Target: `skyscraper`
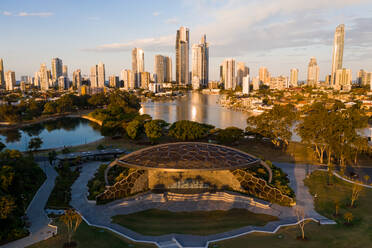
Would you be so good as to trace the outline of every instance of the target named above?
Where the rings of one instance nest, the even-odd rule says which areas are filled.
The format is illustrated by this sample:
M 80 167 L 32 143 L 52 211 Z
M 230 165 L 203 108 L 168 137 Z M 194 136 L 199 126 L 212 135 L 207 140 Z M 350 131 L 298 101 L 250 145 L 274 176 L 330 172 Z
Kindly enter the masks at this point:
M 175 45 L 176 51 L 176 80 L 177 84 L 181 85 L 185 85 L 184 86 L 189 84 L 189 29 L 184 27 L 180 27 L 180 28 L 181 29 L 177 30 L 176 41 L 176 47 Z
M 4 70 L 3 63 L 3 59 L 0 59 L 0 88 L 4 88 L 5 87 L 5 83 Z
M 46 64 L 42 63 L 40 67 L 40 75 L 39 73 L 40 79 L 40 84 L 41 90 L 45 91 L 49 90 L 49 86 L 50 76 L 48 72 Z
M 150 73 L 148 72 L 141 72 L 140 75 L 141 73 L 140 77 L 141 75 L 141 81 L 140 88 L 143 89 L 147 89 L 145 90 L 149 89 L 150 79 Z
M 270 82 L 270 74 L 267 68 L 265 67 L 260 67 L 259 70 L 259 78 L 260 84 L 263 84 L 269 86 Z
M 118 88 L 119 86 L 119 77 L 114 75 L 113 75 L 109 77 L 109 86 L 113 88 Z
M 166 56 L 165 59 L 166 62 L 165 63 L 166 66 L 165 79 L 164 81 L 168 83 L 172 82 L 172 58 L 168 56 Z
M 209 76 L 209 46 L 207 42 L 206 41 L 206 35 L 203 35 L 200 44 L 194 44 L 192 47 L 192 80 L 193 88 L 207 87 L 208 86 Z
M 335 81 L 336 71 L 340 69 L 342 69 L 343 57 L 344 46 L 345 30 L 345 25 L 341 24 L 337 26 L 334 36 L 333 50 L 332 63 L 332 64 L 331 85 L 334 86 L 335 85 Z
M 61 59 L 57 58 L 53 58 L 52 61 L 52 65 L 51 63 L 52 68 L 51 70 L 52 76 L 52 80 L 54 84 L 57 83 L 58 78 L 63 75 L 63 64 Z
M 135 88 L 134 75 L 134 73 L 130 70 L 126 69 L 121 71 L 121 79 L 123 80 L 124 84 L 124 89 L 127 90 L 131 90 Z
M 7 71 L 5 74 L 5 80 L 6 86 L 6 90 L 10 91 L 14 90 L 14 87 L 16 83 L 15 72 L 13 71 Z
M 68 69 L 67 65 L 63 65 L 62 71 L 62 75 L 66 78 L 68 78 Z
M 160 83 L 164 83 L 165 79 L 166 68 L 166 64 L 165 57 L 161 55 L 155 55 L 154 72 L 157 76 L 157 82 Z
M 242 86 L 243 82 L 243 78 L 247 76 L 248 74 L 249 76 L 249 68 L 245 66 L 245 63 L 243 62 L 237 62 L 237 85 Z
M 90 72 L 90 84 L 91 88 L 96 88 L 100 87 L 98 85 L 98 67 L 97 65 L 93 65 L 95 66 L 91 67 Z
M 82 80 L 81 71 L 82 70 L 78 69 L 74 71 L 73 74 L 73 87 L 77 89 L 79 89 L 81 86 Z
M 242 88 L 242 93 L 248 95 L 250 91 L 249 77 L 250 79 L 249 75 L 247 75 L 243 77 Z
M 294 87 L 298 87 L 298 74 L 299 70 L 296 68 L 292 68 L 290 71 L 290 86 Z
M 311 57 L 308 66 L 308 72 L 307 81 L 307 85 L 314 87 L 316 87 L 316 86 L 319 81 L 319 66 L 317 65 L 317 61 L 315 57 Z
M 97 81 L 99 89 L 100 88 L 104 88 L 105 84 L 105 66 L 101 61 L 97 66 L 97 73 L 98 77 Z
M 144 52 L 142 49 L 138 48 L 133 48 L 132 53 L 132 72 L 134 73 L 135 79 L 135 88 L 139 87 L 140 83 L 140 73 L 143 72 L 144 72 Z
M 236 86 L 236 82 L 235 71 L 236 70 L 235 65 L 235 60 L 233 59 L 226 59 L 223 63 L 223 78 L 224 88 L 227 90 L 235 90 Z

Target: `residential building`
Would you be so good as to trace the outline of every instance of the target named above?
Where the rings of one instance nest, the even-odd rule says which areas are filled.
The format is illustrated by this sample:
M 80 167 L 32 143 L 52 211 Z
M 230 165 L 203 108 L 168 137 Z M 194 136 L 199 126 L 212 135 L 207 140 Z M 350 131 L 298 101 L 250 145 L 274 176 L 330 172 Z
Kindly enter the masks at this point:
M 98 77 L 97 81 L 99 89 L 100 88 L 104 88 L 105 86 L 105 78 L 106 80 L 105 73 L 105 66 L 101 61 L 97 66 L 97 73 Z
M 132 53 L 132 72 L 134 73 L 135 87 L 136 88 L 138 88 L 140 84 L 140 73 L 143 72 L 144 72 L 144 52 L 142 49 L 138 48 L 133 48 Z
M 349 91 L 351 89 L 352 81 L 352 74 L 350 69 L 346 69 L 345 68 L 341 69 L 337 69 L 336 74 L 334 88 L 337 90 Z
M 335 85 L 335 81 L 336 73 L 337 70 L 342 69 L 343 59 L 344 44 L 345 34 L 345 24 L 341 24 L 337 26 L 334 36 L 333 49 L 332 63 L 331 84 L 333 86 Z
M 260 81 L 259 77 L 254 77 L 252 80 L 253 90 L 256 91 L 260 89 L 261 79 Z
M 293 87 L 298 87 L 298 74 L 299 70 L 296 68 L 292 68 L 290 71 L 290 86 Z
M 20 84 L 20 90 L 23 92 L 27 91 L 26 90 L 26 82 L 25 81 L 21 81 Z
M 270 89 L 283 90 L 289 87 L 288 80 L 288 78 L 284 76 L 279 76 L 277 77 L 271 77 L 270 80 Z
M 145 89 L 145 90 L 149 89 L 150 79 L 150 73 L 148 72 L 141 72 L 140 74 L 141 84 L 140 82 L 140 87 L 141 89 Z
M 170 56 L 166 56 L 165 59 L 165 69 L 166 67 L 165 73 L 165 77 L 164 81 L 167 83 L 171 83 L 172 81 L 172 58 Z
M 184 86 L 189 84 L 190 83 L 189 78 L 189 29 L 184 27 L 182 27 L 177 31 L 176 40 L 176 47 L 175 45 L 176 51 L 176 80 L 177 84 L 182 85 Z
M 121 79 L 123 80 L 124 84 L 124 89 L 127 90 L 131 90 L 135 89 L 135 85 L 134 74 L 131 70 L 126 69 L 121 71 Z
M 202 36 L 200 44 L 194 44 L 192 47 L 192 77 L 191 75 L 193 87 L 194 89 L 198 89 L 202 87 L 206 87 L 208 86 L 209 76 L 209 46 L 207 42 L 206 41 L 206 34 Z
M 325 80 L 325 85 L 327 85 L 331 86 L 331 75 L 329 74 L 330 75 L 326 75 Z
M 362 69 L 358 72 L 357 79 L 357 81 L 360 86 L 368 86 L 369 88 L 371 81 L 370 77 L 371 73 L 366 71 Z
M 14 90 L 15 85 L 16 83 L 15 72 L 13 71 L 7 71 L 5 74 L 5 78 L 6 90 L 10 91 Z
M 113 76 L 115 75 L 109 77 L 109 86 L 112 88 L 118 88 L 119 86 L 119 77 L 117 76 Z
M 43 63 L 42 65 L 41 63 L 39 75 L 40 77 L 40 86 L 41 90 L 45 91 L 49 90 L 50 86 L 50 82 L 49 82 L 51 78 L 50 77 L 50 73 L 48 72 L 46 64 Z
M 4 72 L 3 59 L 0 59 L 0 88 L 5 88 L 5 79 Z
M 233 59 L 226 59 L 223 63 L 222 67 L 223 72 L 222 73 L 223 77 L 220 81 L 224 83 L 224 86 L 225 90 L 235 90 L 236 86 L 236 81 L 235 70 L 236 72 L 235 64 L 235 60 Z
M 51 64 L 52 68 L 51 71 L 53 84 L 57 83 L 58 78 L 63 75 L 63 64 L 61 59 L 57 58 L 53 58 Z
M 67 77 L 63 76 L 60 76 L 58 79 L 58 89 L 61 91 L 65 90 L 69 88 L 68 81 Z
M 270 82 L 270 74 L 267 68 L 265 67 L 260 67 L 259 70 L 259 78 L 260 84 L 263 84 L 269 86 Z
M 34 87 L 39 88 L 41 87 L 41 80 L 40 71 L 36 72 L 35 71 L 33 83 Z
M 63 65 L 62 70 L 62 75 L 66 78 L 68 78 L 68 69 L 67 65 Z
M 237 62 L 237 85 L 242 86 L 243 82 L 243 78 L 247 76 L 248 74 L 249 76 L 249 68 L 245 66 L 245 63 L 243 62 Z
M 80 95 L 89 95 L 90 93 L 90 87 L 87 85 L 82 85 L 80 88 Z
M 242 93 L 246 95 L 249 95 L 250 91 L 249 76 L 250 75 L 247 75 L 243 77 L 242 88 Z
M 307 81 L 307 85 L 314 87 L 316 87 L 319 81 L 319 67 L 317 63 L 317 61 L 315 57 L 311 57 L 308 66 L 308 72 Z
M 97 88 L 99 87 L 98 82 L 98 67 L 99 66 L 95 65 L 91 67 L 90 72 L 90 85 L 92 89 Z
M 77 89 L 79 89 L 81 87 L 82 79 L 81 71 L 82 70 L 78 69 L 74 71 L 73 74 L 73 87 Z

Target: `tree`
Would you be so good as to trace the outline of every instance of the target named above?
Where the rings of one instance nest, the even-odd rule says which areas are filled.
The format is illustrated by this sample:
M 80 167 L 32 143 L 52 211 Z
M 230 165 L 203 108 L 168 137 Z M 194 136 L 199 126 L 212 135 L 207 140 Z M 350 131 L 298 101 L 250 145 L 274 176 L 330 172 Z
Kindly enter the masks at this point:
M 295 213 L 297 217 L 298 223 L 299 228 L 301 232 L 301 237 L 304 241 L 305 239 L 305 233 L 304 228 L 306 223 L 305 220 L 305 213 L 303 208 L 299 206 L 297 206 L 295 210 Z
M 269 138 L 275 146 L 279 147 L 283 144 L 288 145 L 292 135 L 291 128 L 296 118 L 296 114 L 295 109 L 293 105 L 288 104 L 284 106 L 279 105 L 275 105 L 272 109 L 266 111 L 258 116 L 253 116 L 248 118 L 247 121 L 248 127 L 247 125 L 246 131 L 252 132 L 261 135 L 261 136 Z
M 359 197 L 360 194 L 363 189 L 363 186 L 359 184 L 355 184 L 357 183 L 353 184 L 352 190 L 351 201 L 350 206 L 353 207 L 355 202 Z
M 353 219 L 354 218 L 352 213 L 351 212 L 347 212 L 344 214 L 344 218 L 346 221 L 346 223 L 350 224 Z
M 132 139 L 136 139 L 138 136 L 140 132 L 141 125 L 140 121 L 136 120 L 132 120 L 134 121 L 131 121 L 128 125 L 126 129 L 128 136 Z
M 168 124 L 168 123 L 163 120 L 152 120 L 144 124 L 144 126 L 146 135 L 150 140 L 153 143 L 161 137 L 163 133 L 163 128 L 170 124 Z
M 88 103 L 92 105 L 97 107 L 98 106 L 103 106 L 107 104 L 108 103 L 108 99 L 106 97 L 104 93 L 96 93 L 98 94 L 93 94 L 88 101 Z
M 32 138 L 29 142 L 28 146 L 29 150 L 35 151 L 39 149 L 43 143 L 42 139 L 38 137 L 33 137 L 35 138 Z
M 224 129 L 218 131 L 216 138 L 219 143 L 229 143 L 227 144 L 233 143 L 240 140 L 243 136 L 243 130 L 240 129 L 236 127 L 228 127 Z
M 67 226 L 68 238 L 68 245 L 71 245 L 71 241 L 72 235 L 77 229 L 82 221 L 80 214 L 75 211 L 71 209 L 69 209 L 65 211 L 64 215 L 61 216 L 61 219 L 63 223 Z
M 195 122 L 186 120 L 182 120 L 180 121 L 174 122 L 171 126 L 169 130 L 169 136 L 176 138 L 176 139 L 184 141 L 189 140 L 194 140 L 203 138 L 207 136 L 210 130 L 214 128 L 212 125 L 202 124 Z
M 0 141 L 0 153 L 6 146 L 6 145 Z
M 48 158 L 50 165 L 53 165 L 53 163 L 57 156 L 57 154 L 55 150 L 51 150 L 53 151 L 48 152 Z
M 0 219 L 7 219 L 8 217 L 11 213 L 16 207 L 15 202 L 13 198 L 9 196 L 1 196 L 0 199 Z
M 51 114 L 56 113 L 56 103 L 53 101 L 49 102 L 47 102 L 44 106 L 44 108 L 43 113 L 46 114 Z

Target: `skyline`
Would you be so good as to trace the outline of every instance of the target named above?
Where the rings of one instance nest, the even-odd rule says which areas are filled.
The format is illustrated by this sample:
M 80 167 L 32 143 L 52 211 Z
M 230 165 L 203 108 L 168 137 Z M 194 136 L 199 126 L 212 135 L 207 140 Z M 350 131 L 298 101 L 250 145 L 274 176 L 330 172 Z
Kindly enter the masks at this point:
M 306 80 L 307 66 L 310 57 L 316 57 L 320 70 L 320 80 L 324 80 L 325 76 L 331 72 L 333 38 L 335 27 L 341 23 L 345 24 L 345 43 L 343 67 L 352 69 L 354 80 L 359 69 L 372 70 L 372 50 L 369 46 L 372 41 L 372 34 L 366 31 L 372 28 L 372 4 L 365 1 L 331 1 L 326 3 L 317 0 L 312 2 L 285 0 L 278 5 L 273 1 L 249 1 L 229 0 L 217 2 L 213 1 L 184 1 L 176 4 L 170 1 L 158 1 L 156 5 L 145 1 L 135 4 L 128 1 L 111 1 L 103 5 L 91 0 L 87 6 L 80 2 L 73 6 L 72 1 L 46 3 L 42 1 L 17 1 L 17 4 L 4 0 L 0 11 L 0 22 L 8 24 L 3 26 L 6 39 L 0 41 L 0 54 L 4 61 L 5 71 L 16 71 L 17 80 L 22 75 L 32 76 L 39 68 L 41 63 L 46 63 L 49 69 L 52 57 L 62 58 L 64 64 L 68 65 L 70 78 L 74 70 L 81 69 L 83 75 L 89 75 L 89 68 L 101 61 L 105 64 L 107 76 L 120 74 L 121 69 L 131 69 L 131 50 L 135 47 L 143 48 L 145 55 L 145 67 L 147 71 L 153 71 L 155 53 L 170 57 L 175 61 L 175 32 L 181 25 L 190 29 L 190 45 L 197 44 L 203 34 L 207 35 L 210 45 L 210 80 L 219 80 L 219 66 L 225 58 L 233 58 L 238 62 L 243 62 L 250 68 L 251 78 L 258 75 L 258 67 L 266 66 L 273 76 L 284 75 L 289 76 L 291 68 L 299 68 L 299 80 Z M 121 10 L 126 10 L 124 16 L 117 15 Z M 76 11 L 81 6 L 84 11 Z M 175 68 L 173 68 L 173 78 L 175 78 Z

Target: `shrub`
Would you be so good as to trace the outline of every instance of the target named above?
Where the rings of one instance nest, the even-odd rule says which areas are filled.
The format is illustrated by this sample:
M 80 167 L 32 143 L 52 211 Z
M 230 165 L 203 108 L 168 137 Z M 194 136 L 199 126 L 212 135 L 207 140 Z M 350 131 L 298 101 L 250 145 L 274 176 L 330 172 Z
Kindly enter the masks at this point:
M 240 129 L 236 127 L 228 127 L 228 128 L 220 130 L 218 133 L 216 138 L 219 143 L 232 143 L 240 140 L 243 136 L 243 130 Z
M 205 124 L 201 124 L 196 122 L 186 120 L 182 120 L 180 121 L 174 122 L 171 126 L 169 130 L 169 136 L 170 136 L 179 140 L 185 141 L 190 140 L 195 140 L 199 139 L 204 138 L 208 135 L 209 131 L 210 130 L 214 128 L 213 126 Z

